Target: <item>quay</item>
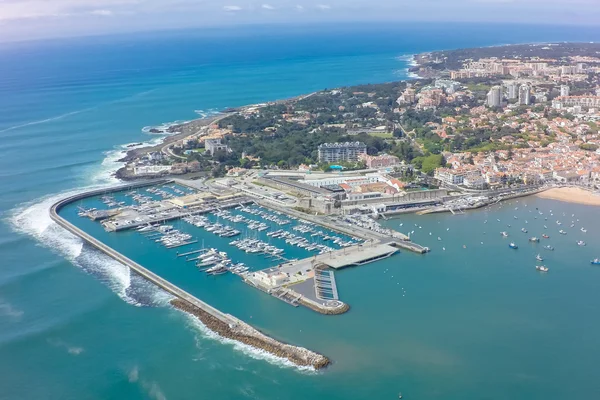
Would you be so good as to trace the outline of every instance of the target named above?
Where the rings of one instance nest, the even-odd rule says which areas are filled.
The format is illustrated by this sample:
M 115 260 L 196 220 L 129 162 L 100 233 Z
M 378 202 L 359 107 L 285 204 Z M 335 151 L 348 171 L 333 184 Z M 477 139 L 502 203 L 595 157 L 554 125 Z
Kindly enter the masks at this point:
M 320 369 L 329 365 L 330 361 L 327 357 L 304 348 L 283 343 L 267 336 L 236 317 L 222 312 L 195 297 L 137 263 L 121 254 L 70 223 L 59 215 L 59 211 L 65 206 L 88 197 L 100 194 L 164 183 L 164 180 L 120 186 L 110 189 L 100 189 L 74 195 L 61 200 L 54 204 L 50 209 L 51 219 L 68 231 L 81 238 L 92 246 L 108 255 L 167 292 L 176 297 L 170 303 L 176 308 L 189 313 L 197 317 L 210 329 L 223 336 L 264 350 L 276 356 L 288 359 L 295 364 L 301 366 L 310 366 L 316 369 Z

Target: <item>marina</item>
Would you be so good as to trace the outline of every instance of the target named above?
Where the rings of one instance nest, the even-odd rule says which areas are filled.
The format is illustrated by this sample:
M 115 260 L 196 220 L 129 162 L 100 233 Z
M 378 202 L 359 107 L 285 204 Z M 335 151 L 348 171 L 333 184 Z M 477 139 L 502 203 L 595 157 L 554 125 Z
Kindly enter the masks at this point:
M 347 311 L 348 307 L 339 297 L 334 271 L 348 267 L 357 267 L 391 257 L 402 249 L 422 253 L 428 252 L 427 248 L 410 241 L 402 233 L 383 227 L 376 221 L 366 216 L 349 216 L 326 218 L 300 214 L 296 211 L 266 204 L 257 199 L 210 190 L 200 190 L 170 181 L 163 181 L 99 194 L 78 202 L 77 217 L 97 223 L 110 235 L 133 234 L 142 237 L 147 246 L 158 246 L 175 253 L 175 258 L 183 260 L 187 268 L 193 268 L 207 276 L 218 277 L 225 275 L 239 276 L 243 282 L 293 306 L 303 305 L 323 314 L 334 314 Z

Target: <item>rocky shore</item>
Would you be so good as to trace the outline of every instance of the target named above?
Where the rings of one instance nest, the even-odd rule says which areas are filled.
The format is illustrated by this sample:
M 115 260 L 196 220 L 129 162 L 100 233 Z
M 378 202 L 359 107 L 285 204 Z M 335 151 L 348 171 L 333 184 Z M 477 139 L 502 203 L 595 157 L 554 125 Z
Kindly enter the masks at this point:
M 330 361 L 327 357 L 304 348 L 285 344 L 268 337 L 249 325 L 232 317 L 235 322 L 234 324 L 229 324 L 199 308 L 181 299 L 174 299 L 169 303 L 176 308 L 195 316 L 209 329 L 221 336 L 227 338 L 264 350 L 273 355 L 286 359 L 299 366 L 307 366 L 312 367 L 316 370 L 323 369 L 329 365 Z
M 203 127 L 211 124 L 225 115 L 220 114 L 207 118 L 203 118 L 194 120 L 181 124 L 171 126 L 165 130 L 161 131 L 155 129 L 151 129 L 150 132 L 157 133 L 162 133 L 169 136 L 165 137 L 160 144 L 154 146 L 150 146 L 132 149 L 127 152 L 126 156 L 117 161 L 122 162 L 129 162 L 146 154 L 152 152 L 159 151 L 166 145 L 180 140 L 190 135 L 195 133 Z

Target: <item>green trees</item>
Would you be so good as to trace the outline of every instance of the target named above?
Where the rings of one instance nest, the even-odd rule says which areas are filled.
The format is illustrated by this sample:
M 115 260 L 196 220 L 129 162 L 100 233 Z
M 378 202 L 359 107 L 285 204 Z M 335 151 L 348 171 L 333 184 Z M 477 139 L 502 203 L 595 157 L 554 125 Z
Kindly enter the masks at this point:
M 440 154 L 433 154 L 428 156 L 421 156 L 414 158 L 412 162 L 415 167 L 420 170 L 425 174 L 432 175 L 436 168 L 445 166 L 445 161 L 444 157 Z
M 599 147 L 598 145 L 590 143 L 584 143 L 579 146 L 580 148 L 580 149 L 588 151 L 596 151 Z

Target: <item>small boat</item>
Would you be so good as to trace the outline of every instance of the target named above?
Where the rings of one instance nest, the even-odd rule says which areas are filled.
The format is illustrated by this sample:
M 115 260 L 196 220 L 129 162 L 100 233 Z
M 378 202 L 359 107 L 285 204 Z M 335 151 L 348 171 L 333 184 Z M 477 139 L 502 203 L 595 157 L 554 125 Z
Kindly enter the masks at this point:
M 559 233 L 563 235 L 566 235 L 568 233 L 566 231 L 562 230 L 560 230 Z
M 523 228 L 520 230 L 524 233 L 527 233 L 528 232 L 527 229 Z
M 554 250 L 554 247 L 550 245 L 544 246 L 545 249 L 552 251 Z
M 541 261 L 539 262 L 543 261 L 543 259 L 539 253 L 536 257 L 536 260 Z
M 512 241 L 509 245 L 510 248 L 513 249 L 518 249 L 518 246 L 513 242 Z
M 503 231 L 502 233 L 501 231 L 501 235 L 504 237 L 508 237 L 509 236 L 507 232 Z
M 538 243 L 540 240 L 539 238 L 534 236 L 534 237 L 529 238 L 529 241 L 532 242 Z
M 398 399 L 402 399 L 403 398 L 402 393 L 399 393 L 398 398 Z
M 536 270 L 540 271 L 541 272 L 548 272 L 549 270 L 549 268 L 544 266 L 536 266 Z
M 598 258 L 597 258 L 593 260 L 592 259 L 590 263 L 593 265 L 600 265 L 600 259 Z
M 588 231 L 586 229 L 582 227 L 580 230 L 581 230 L 581 232 L 585 233 Z
M 541 236 L 546 239 L 550 238 L 549 237 L 548 235 L 544 234 Z
M 579 241 L 576 243 L 580 246 L 586 246 L 586 243 L 585 242 L 580 240 L 581 241 Z

